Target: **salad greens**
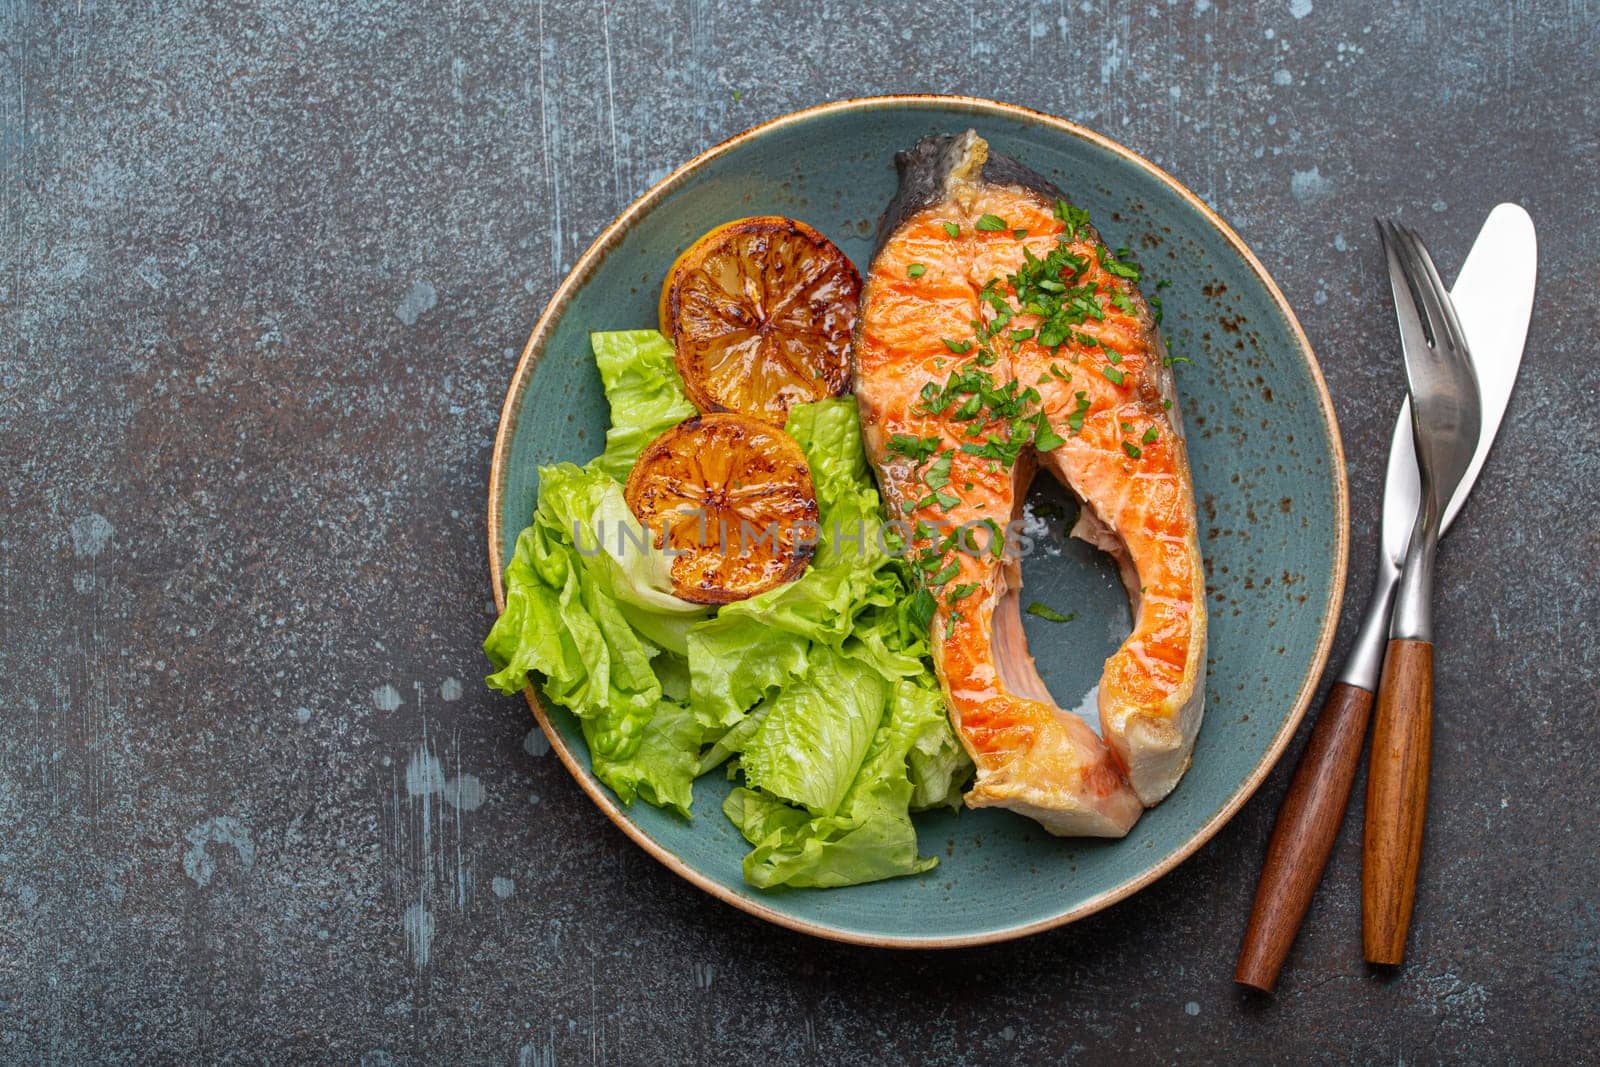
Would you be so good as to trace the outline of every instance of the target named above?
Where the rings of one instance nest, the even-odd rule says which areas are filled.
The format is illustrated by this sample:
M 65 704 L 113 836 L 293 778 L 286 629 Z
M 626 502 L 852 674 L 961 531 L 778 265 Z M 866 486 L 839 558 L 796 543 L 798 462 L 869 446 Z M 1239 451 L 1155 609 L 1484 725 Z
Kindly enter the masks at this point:
M 753 848 L 744 861 L 745 879 L 757 886 L 842 886 L 925 871 L 937 860 L 919 857 L 910 811 L 956 806 L 972 766 L 948 723 L 928 658 L 926 632 L 908 612 L 914 587 L 909 572 L 885 542 L 883 509 L 866 463 L 854 398 L 824 400 L 794 409 L 785 428 L 805 451 L 817 494 L 820 538 L 810 566 L 796 581 L 715 610 L 673 596 L 666 556 L 639 548 L 643 534 L 623 499 L 622 482 L 644 448 L 660 433 L 695 413 L 676 370 L 669 341 L 647 329 L 590 335 L 612 414 L 604 453 L 582 467 L 567 462 L 540 468 L 538 505 L 506 571 L 506 606 L 483 645 L 495 669 L 487 684 L 511 695 L 536 676 L 544 697 L 576 715 L 591 753 L 593 773 L 627 804 L 638 798 L 689 816 L 695 778 L 727 762 L 736 781 L 722 808 Z

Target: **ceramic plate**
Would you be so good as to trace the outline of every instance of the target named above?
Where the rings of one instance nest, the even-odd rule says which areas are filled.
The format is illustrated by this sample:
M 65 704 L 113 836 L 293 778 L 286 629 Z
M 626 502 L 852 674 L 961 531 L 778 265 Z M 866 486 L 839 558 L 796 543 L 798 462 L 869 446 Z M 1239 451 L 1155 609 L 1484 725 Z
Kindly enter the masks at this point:
M 1191 769 L 1174 793 L 1117 842 L 1053 839 L 1028 820 L 996 809 L 918 816 L 921 848 L 941 861 L 925 875 L 844 889 L 760 891 L 743 882 L 740 865 L 747 846 L 719 810 L 729 785 L 719 773 L 697 781 L 692 823 L 639 802 L 627 809 L 589 773 L 589 758 L 575 719 L 528 689 L 528 700 L 557 753 L 598 807 L 646 851 L 710 894 L 770 921 L 825 937 L 876 945 L 934 947 L 983 943 L 1032 933 L 1081 918 L 1148 885 L 1207 841 L 1257 788 L 1295 730 L 1322 670 L 1336 623 L 1346 567 L 1347 515 L 1345 472 L 1333 410 L 1310 346 L 1280 291 L 1237 235 L 1193 194 L 1152 164 L 1106 138 L 1059 119 L 1010 105 L 965 98 L 892 97 L 839 102 L 782 117 L 711 148 L 661 181 L 601 234 L 558 289 L 527 343 L 506 398 L 494 454 L 489 499 L 489 554 L 497 604 L 505 564 L 536 503 L 538 466 L 561 461 L 585 462 L 601 450 L 609 414 L 587 340 L 589 331 L 654 327 L 660 278 L 679 252 L 707 229 L 735 217 L 771 213 L 801 218 L 832 238 L 865 271 L 875 244 L 876 222 L 895 189 L 894 155 L 923 136 L 975 128 L 996 148 L 1049 178 L 1089 211 L 1109 245 L 1134 248 L 1150 279 L 1166 279 L 1164 332 L 1174 353 L 1193 359 L 1177 373 L 1199 508 L 1210 617 L 1207 706 Z M 1042 477 L 1033 492 L 1054 505 L 1051 536 L 1024 563 L 1025 596 L 1076 614 L 1068 624 L 1024 617 L 1041 673 L 1062 707 L 1081 708 L 1132 620 L 1110 561 L 1064 535 L 1076 507 Z

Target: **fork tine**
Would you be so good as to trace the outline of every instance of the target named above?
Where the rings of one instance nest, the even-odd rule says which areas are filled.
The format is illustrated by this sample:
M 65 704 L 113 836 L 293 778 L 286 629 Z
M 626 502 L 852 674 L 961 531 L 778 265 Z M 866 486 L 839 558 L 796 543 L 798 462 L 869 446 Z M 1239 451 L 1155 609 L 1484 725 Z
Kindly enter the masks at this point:
M 1428 337 L 1429 346 L 1437 356 L 1448 342 L 1452 341 L 1447 332 L 1445 313 L 1440 291 L 1435 288 L 1426 268 L 1414 233 L 1406 228 L 1393 226 L 1402 269 L 1413 294 Z
M 1419 306 L 1419 298 L 1416 288 L 1403 264 L 1400 251 L 1400 238 L 1396 227 L 1390 220 L 1374 219 L 1386 257 L 1397 322 L 1404 343 L 1428 344 L 1423 323 L 1424 315 Z
M 1415 230 L 1406 227 L 1406 232 L 1425 273 L 1440 310 L 1445 333 L 1449 344 L 1464 357 L 1468 351 L 1464 333 L 1453 302 L 1425 245 Z
M 1390 251 L 1391 286 L 1395 294 L 1395 304 L 1403 338 L 1409 333 L 1411 342 L 1427 349 L 1433 349 L 1440 330 L 1439 313 L 1430 299 L 1431 294 L 1423 271 L 1404 230 L 1393 221 L 1385 221 L 1380 228 Z

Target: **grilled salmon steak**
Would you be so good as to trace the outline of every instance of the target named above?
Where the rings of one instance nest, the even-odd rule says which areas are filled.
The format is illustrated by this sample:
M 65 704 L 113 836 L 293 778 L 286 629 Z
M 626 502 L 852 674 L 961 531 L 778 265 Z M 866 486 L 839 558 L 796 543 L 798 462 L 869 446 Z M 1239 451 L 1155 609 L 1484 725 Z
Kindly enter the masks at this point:
M 917 595 L 954 725 L 978 768 L 968 805 L 1004 807 L 1030 816 L 1057 835 L 1123 836 L 1147 807 L 1167 796 L 1187 768 L 1202 714 L 1206 618 L 1193 493 L 1171 373 L 1149 306 L 1137 289 L 1138 270 L 1107 251 L 1087 219 L 1055 187 L 970 132 L 925 140 L 898 157 L 900 189 L 890 205 L 864 292 L 855 347 L 855 383 L 867 449 L 893 517 L 898 515 L 922 589 Z M 1051 700 L 1027 649 L 1019 612 L 1020 568 L 1009 530 L 1039 465 L 1062 481 L 1082 502 L 1075 533 L 1111 553 L 1119 562 L 1135 615 L 1131 634 L 1105 664 L 1099 687 L 1101 734 Z

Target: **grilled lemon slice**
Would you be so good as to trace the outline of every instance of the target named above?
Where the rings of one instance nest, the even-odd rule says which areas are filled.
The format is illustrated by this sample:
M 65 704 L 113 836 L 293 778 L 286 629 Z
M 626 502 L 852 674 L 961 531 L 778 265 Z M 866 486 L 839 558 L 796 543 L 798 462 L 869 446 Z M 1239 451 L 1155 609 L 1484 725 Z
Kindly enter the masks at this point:
M 722 604 L 748 598 L 798 577 L 809 563 L 817 538 L 817 504 L 810 472 L 799 443 L 771 424 L 737 413 L 717 413 L 689 419 L 660 435 L 644 450 L 625 483 L 627 505 L 653 538 L 653 548 L 674 553 L 670 569 L 674 595 L 697 604 Z
M 687 249 L 668 270 L 660 300 L 661 331 L 674 342 L 677 363 L 691 401 L 704 413 L 736 411 L 782 426 L 792 405 L 844 394 L 849 384 L 851 340 L 856 321 L 861 281 L 855 266 L 832 242 L 807 224 L 776 215 L 735 220 L 711 230 Z

